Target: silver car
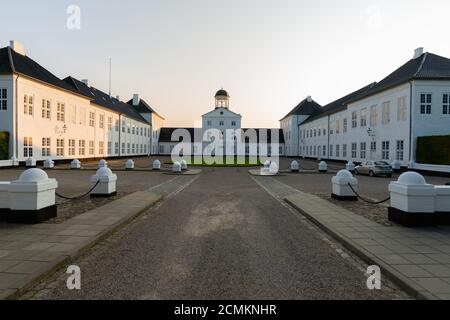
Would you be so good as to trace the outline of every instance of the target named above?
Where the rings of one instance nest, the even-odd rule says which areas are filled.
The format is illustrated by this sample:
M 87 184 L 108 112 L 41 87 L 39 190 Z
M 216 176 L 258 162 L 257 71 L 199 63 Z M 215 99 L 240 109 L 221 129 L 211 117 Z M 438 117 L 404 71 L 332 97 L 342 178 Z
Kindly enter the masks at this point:
M 355 168 L 355 174 L 367 174 L 372 177 L 375 176 L 383 176 L 392 177 L 393 171 L 392 166 L 388 163 L 385 161 L 365 161 L 367 162 L 363 163 Z

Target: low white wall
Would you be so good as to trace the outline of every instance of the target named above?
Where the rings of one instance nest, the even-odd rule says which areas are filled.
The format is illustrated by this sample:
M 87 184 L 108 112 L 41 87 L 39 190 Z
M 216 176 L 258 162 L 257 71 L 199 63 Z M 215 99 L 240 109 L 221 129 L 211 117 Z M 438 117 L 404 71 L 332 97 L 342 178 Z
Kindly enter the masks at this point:
M 0 160 L 0 167 L 9 167 L 13 166 L 13 161 L 11 160 Z

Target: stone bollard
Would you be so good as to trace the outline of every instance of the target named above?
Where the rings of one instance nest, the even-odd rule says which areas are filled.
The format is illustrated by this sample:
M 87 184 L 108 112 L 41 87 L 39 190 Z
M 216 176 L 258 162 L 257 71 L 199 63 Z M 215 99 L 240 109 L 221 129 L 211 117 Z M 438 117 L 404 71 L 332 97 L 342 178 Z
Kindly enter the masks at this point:
M 182 169 L 181 168 L 181 163 L 177 161 L 173 164 L 172 171 L 174 173 L 181 173 Z
M 325 161 L 321 161 L 319 164 L 319 172 L 323 173 L 327 173 L 328 171 L 328 166 L 326 162 Z
M 6 222 L 17 223 L 34 224 L 42 222 L 57 216 L 56 198 L 55 193 L 59 183 L 54 179 L 50 179 L 45 171 L 35 168 L 24 171 L 21 175 L 18 180 L 12 182 L 9 189 L 10 201 L 10 209 L 6 216 Z
M 81 169 L 81 163 L 78 159 L 74 159 L 70 164 L 70 168 L 73 170 L 77 170 Z
M 36 166 L 36 160 L 34 158 L 30 157 L 26 160 L 26 168 L 35 168 Z
M 131 159 L 127 160 L 127 161 L 125 165 L 125 169 L 129 171 L 134 170 L 135 166 L 135 164 L 133 160 Z
M 398 160 L 394 160 L 391 165 L 393 170 L 393 172 L 398 173 L 401 171 L 401 162 Z
M 409 161 L 407 165 L 408 169 L 414 169 L 415 164 L 414 161 L 410 160 L 412 161 Z
M 427 184 L 423 176 L 415 172 L 407 172 L 400 175 L 397 182 L 391 182 L 389 186 L 389 190 L 391 197 L 391 204 L 389 208 L 389 220 L 400 224 L 409 227 L 432 226 L 437 224 L 437 216 L 435 213 L 435 193 L 434 186 L 430 184 Z
M 14 156 L 12 157 L 11 158 L 12 166 L 19 166 L 19 160 Z
M 351 189 L 348 184 L 352 186 L 355 191 L 357 191 L 358 182 L 356 178 L 353 177 L 350 171 L 346 170 L 342 170 L 337 173 L 337 175 L 332 178 L 332 198 L 345 201 L 357 201 L 358 199 L 357 195 Z
M 2 221 L 1 216 L 7 213 L 8 213 L 10 206 L 9 187 L 10 189 L 11 182 L 7 181 L 0 181 L 0 221 Z
M 108 197 L 115 196 L 117 193 L 116 189 L 117 179 L 117 175 L 112 173 L 111 169 L 107 168 L 108 167 L 104 167 L 98 169 L 95 175 L 91 176 L 91 182 L 94 186 L 98 182 L 99 182 L 90 195 L 92 197 Z
M 53 169 L 55 167 L 54 162 L 51 158 L 49 158 L 45 160 L 44 163 L 43 167 L 46 169 Z
M 349 172 L 354 173 L 355 171 L 356 166 L 355 165 L 352 161 L 349 161 L 346 165 L 346 170 L 351 171 Z
M 291 167 L 291 172 L 299 172 L 300 170 L 300 166 L 298 162 L 294 160 L 293 162 L 292 160 Z
M 279 167 L 277 163 L 275 162 L 271 162 L 270 166 L 269 167 L 269 173 L 272 175 L 277 175 L 279 170 Z
M 161 162 L 159 160 L 155 160 L 153 163 L 153 170 L 157 171 L 161 169 Z
M 267 160 L 264 162 L 264 169 L 265 171 L 269 171 L 271 163 L 271 161 Z
M 186 160 L 183 159 L 180 163 L 181 165 L 181 169 L 182 171 L 186 171 L 188 168 L 188 166 Z
M 107 168 L 108 166 L 108 164 L 106 160 L 103 159 L 99 161 L 98 169 L 99 167 L 99 169 L 102 168 Z

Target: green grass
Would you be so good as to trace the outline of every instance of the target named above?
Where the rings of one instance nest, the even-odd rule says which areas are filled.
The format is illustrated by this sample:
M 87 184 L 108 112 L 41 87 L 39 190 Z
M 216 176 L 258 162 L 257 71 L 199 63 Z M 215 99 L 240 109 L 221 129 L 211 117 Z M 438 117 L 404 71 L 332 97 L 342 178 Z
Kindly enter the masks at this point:
M 433 136 L 419 137 L 417 140 L 417 151 L 416 158 L 418 163 L 434 164 L 439 165 L 450 165 L 450 135 L 445 136 Z
M 0 160 L 6 160 L 8 159 L 9 147 L 9 133 L 7 132 L 0 132 Z

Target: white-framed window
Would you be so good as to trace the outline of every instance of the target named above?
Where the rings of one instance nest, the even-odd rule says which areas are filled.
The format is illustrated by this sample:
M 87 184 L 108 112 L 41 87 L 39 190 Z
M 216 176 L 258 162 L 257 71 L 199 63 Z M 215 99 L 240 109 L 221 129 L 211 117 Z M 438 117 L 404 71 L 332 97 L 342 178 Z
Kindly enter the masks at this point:
M 367 125 L 367 110 L 368 109 L 364 108 L 360 111 L 360 126 L 362 127 L 366 127 Z
M 361 142 L 360 145 L 360 155 L 361 159 L 366 159 L 366 142 Z
M 371 144 L 371 152 L 376 152 L 377 148 L 377 143 L 376 141 L 372 141 Z
M 377 105 L 373 105 L 372 107 L 371 105 L 370 116 L 370 126 L 373 127 L 377 126 L 378 116 L 378 107 Z
M 132 134 L 135 135 L 136 133 L 136 129 L 134 125 L 132 127 Z
M 94 155 L 95 151 L 95 146 L 94 141 L 89 141 L 89 155 Z
M 382 124 L 385 125 L 389 124 L 390 122 L 390 102 L 384 102 L 382 105 Z
M 3 110 L 7 110 L 8 102 L 8 90 L 5 88 L 0 88 L 0 110 L 5 111 Z
M 353 112 L 352 113 L 352 128 L 356 128 L 357 126 L 357 112 L 355 111 Z
M 95 127 L 95 112 L 89 112 L 89 126 L 91 127 Z
M 340 127 L 341 129 L 340 124 L 340 119 L 337 119 L 336 122 L 336 134 L 339 134 L 340 132 Z
M 104 118 L 105 118 L 104 114 L 100 114 L 99 117 L 99 127 L 100 129 L 104 129 Z
M 336 146 L 336 157 L 338 157 L 339 159 L 340 155 L 340 146 L 338 143 Z
M 208 120 L 207 122 L 207 126 L 210 127 L 211 127 L 212 123 L 211 120 Z
M 112 142 L 110 141 L 108 141 L 107 150 L 108 155 L 111 155 L 112 153 Z
M 65 104 L 60 102 L 58 102 L 57 105 L 57 121 L 65 122 Z
M 224 121 L 220 121 L 219 124 L 219 126 L 224 126 Z
M 164 145 L 160 145 L 159 148 L 159 153 L 164 154 Z
M 112 118 L 113 117 L 108 117 L 108 130 L 112 130 L 113 123 Z
M 99 153 L 100 155 L 104 155 L 104 143 L 103 141 L 99 141 Z
M 352 158 L 356 159 L 357 157 L 357 143 L 352 143 L 352 148 L 351 152 L 352 154 Z
M 347 144 L 343 144 L 343 148 L 342 155 L 345 159 L 347 156 Z
M 56 155 L 59 156 L 64 156 L 64 139 L 57 139 L 56 151 Z
M 25 94 L 24 97 L 24 114 L 27 115 L 33 116 L 34 104 L 34 100 L 33 96 L 29 94 Z
M 46 98 L 42 99 L 41 110 L 41 112 L 42 118 L 47 119 L 51 119 L 51 101 L 48 99 L 44 99 Z
M 126 131 L 126 122 L 124 121 L 122 121 L 122 133 L 125 133 Z
M 428 93 L 424 93 L 420 95 L 420 114 L 431 114 L 432 106 L 432 94 Z
M 347 131 L 348 124 L 347 123 L 347 118 L 344 118 L 343 121 L 343 132 L 346 133 Z
M 390 156 L 389 152 L 390 150 L 390 142 L 388 141 L 382 141 L 382 160 L 389 160 Z
M 51 156 L 51 138 L 49 137 L 44 137 L 46 138 L 42 138 L 42 144 L 41 149 L 42 155 L 43 157 L 47 157 Z
M 24 137 L 24 147 L 23 154 L 24 152 L 24 157 L 33 157 L 33 141 L 32 137 Z
M 237 124 L 236 121 L 232 121 L 231 124 L 234 128 Z
M 85 156 L 86 152 L 85 151 L 86 145 L 85 140 L 79 140 L 79 147 L 78 151 L 80 156 Z
M 129 143 L 127 143 L 127 154 L 130 154 L 131 152 L 131 144 Z
M 68 142 L 68 155 L 71 156 L 75 156 L 76 146 L 76 140 L 74 139 L 69 139 Z
M 333 157 L 333 145 L 330 145 L 329 148 L 330 157 Z
M 407 119 L 407 110 L 406 101 L 406 97 L 404 96 L 405 97 L 399 97 L 398 100 L 397 121 L 406 121 Z
M 444 95 L 443 93 L 443 97 L 442 114 L 445 115 L 450 115 L 450 93 L 445 93 Z
M 322 156 L 325 157 L 326 157 L 326 153 L 327 149 L 326 146 L 323 146 L 322 152 Z
M 124 143 L 122 143 L 121 148 L 121 153 L 124 154 L 126 153 L 126 144 Z
M 119 131 L 119 122 L 120 124 L 119 120 L 115 120 L 115 124 L 114 125 L 116 133 L 117 132 Z
M 132 147 L 132 154 L 135 154 L 136 152 L 135 145 L 133 142 Z
M 119 154 L 119 143 L 117 142 L 115 142 L 115 153 L 116 155 Z
M 402 140 L 397 140 L 396 143 L 396 160 L 403 161 L 404 159 L 404 141 Z

